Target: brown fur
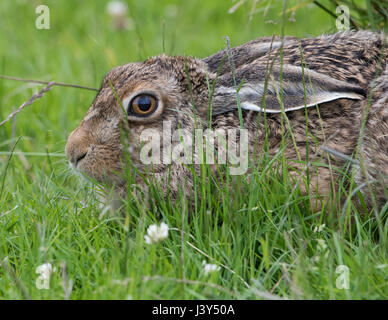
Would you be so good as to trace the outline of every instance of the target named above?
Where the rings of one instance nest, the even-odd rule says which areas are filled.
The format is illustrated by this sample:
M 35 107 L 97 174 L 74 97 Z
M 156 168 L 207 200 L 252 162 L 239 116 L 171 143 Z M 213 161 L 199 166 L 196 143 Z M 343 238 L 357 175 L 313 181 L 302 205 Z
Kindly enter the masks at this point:
M 280 150 L 282 139 L 287 132 L 292 132 L 295 138 L 297 149 L 288 138 L 285 155 L 289 162 L 291 174 L 298 178 L 305 173 L 306 165 L 301 165 L 297 160 L 307 161 L 307 154 L 327 166 L 309 167 L 311 189 L 325 195 L 330 193 L 335 184 L 338 173 L 330 168 L 341 168 L 346 161 L 339 157 L 333 157 L 319 147 L 323 145 L 350 157 L 355 155 L 364 113 L 370 109 L 360 150 L 360 159 L 366 169 L 356 175 L 358 183 L 375 179 L 380 182 L 373 184 L 378 203 L 382 204 L 387 200 L 384 188 L 388 181 L 388 79 L 386 39 L 385 35 L 366 32 L 345 32 L 309 39 L 286 37 L 283 41 L 278 38 L 262 38 L 232 49 L 232 55 L 236 70 L 237 84 L 245 78 L 246 98 L 242 92 L 241 101 L 251 102 L 250 89 L 261 90 L 258 81 L 264 83 L 263 68 L 268 68 L 275 76 L 274 89 L 278 80 L 274 70 L 285 64 L 283 81 L 288 82 L 290 88 L 284 94 L 284 113 L 267 113 L 243 110 L 244 125 L 249 131 L 250 155 L 255 156 L 261 152 L 265 136 L 265 117 L 269 129 L 268 137 L 270 154 L 274 155 Z M 151 168 L 140 161 L 140 134 L 145 129 L 155 129 L 161 132 L 163 119 L 172 121 L 173 130 L 179 127 L 192 131 L 195 127 L 195 117 L 206 128 L 209 97 L 207 77 L 211 85 L 216 80 L 216 90 L 212 101 L 218 114 L 213 114 L 212 123 L 213 129 L 236 128 L 240 125 L 230 65 L 227 59 L 217 76 L 217 69 L 226 52 L 224 50 L 201 61 L 190 57 L 169 57 L 164 55 L 152 58 L 142 63 L 132 63 L 112 69 L 105 77 L 101 89 L 81 124 L 70 134 L 66 147 L 67 156 L 74 165 L 79 158 L 77 169 L 98 181 L 113 184 L 121 195 L 125 194 L 125 179 L 116 173 L 122 172 L 123 147 L 120 137 L 120 127 L 124 131 L 130 150 L 131 160 L 140 171 Z M 121 101 L 140 90 L 151 90 L 158 95 L 163 106 L 163 112 L 155 118 L 126 118 L 109 84 L 113 85 Z M 303 99 L 299 74 L 293 74 L 293 67 L 302 67 L 301 50 L 303 51 L 303 67 L 312 74 L 312 80 L 321 85 L 324 99 L 330 98 L 330 102 L 318 102 L 319 108 L 314 106 L 293 111 L 291 104 Z M 180 164 L 172 164 L 169 184 L 174 196 L 184 181 L 191 185 L 191 173 Z M 153 166 L 154 177 L 167 183 L 168 165 L 158 164 Z M 274 92 L 268 92 L 267 106 L 281 109 Z M 290 123 L 282 129 L 281 120 L 286 115 Z M 342 91 L 338 98 L 332 98 L 333 91 Z M 306 138 L 306 124 L 305 111 L 308 115 L 308 135 Z M 140 177 L 136 182 L 145 187 Z M 257 140 L 258 150 L 252 147 Z M 255 97 L 254 104 L 261 105 Z M 280 49 L 283 44 L 282 62 Z M 347 98 L 346 94 L 352 94 L 353 98 Z M 364 187 L 366 197 L 371 198 Z M 371 96 L 371 106 L 367 101 Z

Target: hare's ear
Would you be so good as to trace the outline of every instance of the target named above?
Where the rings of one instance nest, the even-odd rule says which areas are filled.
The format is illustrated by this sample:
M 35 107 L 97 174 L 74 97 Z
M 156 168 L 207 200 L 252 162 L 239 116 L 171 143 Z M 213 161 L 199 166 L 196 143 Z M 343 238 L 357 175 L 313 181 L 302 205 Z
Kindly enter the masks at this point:
M 231 48 L 231 55 L 236 69 L 242 65 L 250 63 L 255 60 L 268 54 L 273 51 L 277 50 L 281 45 L 280 39 L 276 38 L 272 38 L 268 37 L 263 39 L 254 40 L 240 46 Z M 209 71 L 214 73 L 219 72 L 219 74 L 225 74 L 226 72 L 230 72 L 230 65 L 228 62 L 227 54 L 227 50 L 224 49 L 210 56 L 203 59 L 202 61 L 206 63 Z
M 281 113 L 284 107 L 285 112 L 314 106 L 323 103 L 343 98 L 359 100 L 363 99 L 365 95 L 364 90 L 356 85 L 350 84 L 344 81 L 337 80 L 328 76 L 306 68 L 288 65 L 284 65 L 281 72 L 280 66 L 274 66 L 270 72 L 267 71 L 265 66 L 249 65 L 248 66 L 237 70 L 235 78 L 238 89 L 241 108 L 248 110 L 260 111 L 270 113 Z M 218 79 L 213 97 L 213 115 L 221 114 L 227 112 L 237 109 L 236 91 L 232 74 L 229 73 L 222 76 Z M 282 81 L 279 81 L 280 77 L 282 71 Z

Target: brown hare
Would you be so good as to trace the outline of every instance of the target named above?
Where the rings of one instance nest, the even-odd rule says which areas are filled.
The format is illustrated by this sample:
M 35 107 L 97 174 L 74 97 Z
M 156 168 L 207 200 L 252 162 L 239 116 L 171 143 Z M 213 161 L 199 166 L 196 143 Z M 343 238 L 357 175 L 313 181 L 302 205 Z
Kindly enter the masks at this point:
M 189 57 L 160 55 L 139 63 L 131 63 L 112 69 L 105 77 L 99 92 L 82 122 L 69 136 L 66 147 L 66 153 L 72 167 L 99 182 L 109 182 L 122 197 L 126 194 L 126 178 L 122 176 L 125 150 L 129 154 L 131 163 L 141 172 L 150 171 L 154 179 L 169 185 L 170 196 L 174 197 L 180 186 L 191 187 L 191 171 L 180 161 L 163 161 L 165 155 L 183 141 L 179 137 L 164 145 L 159 153 L 149 146 L 145 153 L 151 148 L 155 161 L 144 161 L 144 147 L 154 135 L 163 135 L 164 130 L 192 132 L 199 127 L 217 132 L 243 128 L 247 131 L 247 153 L 251 161 L 262 152 L 266 140 L 269 154 L 275 156 L 283 147 L 291 175 L 297 178 L 310 171 L 310 189 L 322 195 L 328 195 L 335 185 L 337 171 L 332 169 L 342 167 L 351 157 L 353 169 L 356 173 L 356 181 L 369 203 L 373 197 L 380 205 L 385 203 L 387 198 L 386 187 L 388 180 L 388 97 L 387 36 L 381 33 L 348 31 L 306 39 L 287 37 L 282 39 L 269 37 L 255 40 L 229 50 L 224 50 L 202 60 Z M 146 190 L 146 185 L 140 175 L 135 181 Z M 314 167 L 306 164 L 313 159 L 323 164 Z M 196 148 L 190 155 L 196 159 L 200 157 Z M 215 149 L 222 150 L 221 144 L 218 140 Z M 160 144 L 164 137 L 157 137 L 156 142 Z M 148 140 L 141 139 L 147 131 Z M 285 134 L 290 138 L 283 144 Z M 307 191 L 306 187 L 301 183 L 302 191 Z

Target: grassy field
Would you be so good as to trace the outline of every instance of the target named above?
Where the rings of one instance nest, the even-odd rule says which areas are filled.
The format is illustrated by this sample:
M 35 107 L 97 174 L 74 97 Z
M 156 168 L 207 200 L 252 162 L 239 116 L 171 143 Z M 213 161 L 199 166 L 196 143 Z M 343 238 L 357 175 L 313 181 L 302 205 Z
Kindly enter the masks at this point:
M 78 124 L 95 96 L 95 92 L 71 88 L 55 87 L 0 129 L 0 299 L 263 299 L 268 298 L 291 299 L 382 299 L 388 297 L 388 225 L 385 208 L 377 215 L 373 212 L 358 212 L 351 204 L 342 209 L 336 204 L 319 211 L 309 209 L 309 200 L 273 170 L 271 159 L 263 155 L 257 166 L 266 170 L 254 170 L 249 183 L 243 176 L 230 181 L 237 192 L 231 194 L 228 188 L 220 189 L 216 182 L 206 185 L 197 181 L 198 192 L 206 202 L 198 203 L 190 216 L 183 198 L 175 204 L 160 202 L 159 206 L 149 209 L 143 204 L 130 199 L 124 214 L 111 214 L 101 207 L 92 185 L 84 182 L 70 172 L 64 151 L 67 136 Z M 171 55 L 183 54 L 203 58 L 225 47 L 223 36 L 228 34 L 234 46 L 255 38 L 281 33 L 281 1 L 274 1 L 265 16 L 261 10 L 249 19 L 253 1 L 247 1 L 232 14 L 227 12 L 237 2 L 198 0 L 173 1 L 157 0 L 128 1 L 133 26 L 130 30 L 115 31 L 105 10 L 107 1 L 46 0 L 44 4 L 50 7 L 50 30 L 35 29 L 36 7 L 41 1 L 3 0 L 0 4 L 0 74 L 98 87 L 105 73 L 112 67 L 166 52 Z M 334 19 L 314 5 L 297 9 L 293 20 L 291 12 L 287 13 L 285 31 L 286 35 L 309 36 L 335 31 Z M 0 121 L 41 89 L 41 85 L 0 79 Z M 167 239 L 155 245 L 147 245 L 143 238 L 149 226 L 162 220 L 171 228 Z M 47 290 L 38 289 L 36 268 L 47 262 L 55 268 Z M 349 271 L 349 289 L 337 285 L 344 273 L 344 268 Z M 206 273 L 202 261 L 220 266 L 218 271 Z M 300 2 L 291 1 L 290 7 Z

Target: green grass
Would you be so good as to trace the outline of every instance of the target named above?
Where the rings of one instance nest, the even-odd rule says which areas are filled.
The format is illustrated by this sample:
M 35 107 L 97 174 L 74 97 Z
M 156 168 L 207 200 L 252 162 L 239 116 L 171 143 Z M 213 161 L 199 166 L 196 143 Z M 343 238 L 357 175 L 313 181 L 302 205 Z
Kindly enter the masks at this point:
M 382 299 L 388 297 L 387 218 L 382 209 L 380 223 L 373 212 L 360 212 L 351 205 L 344 210 L 338 210 L 338 202 L 322 211 L 310 210 L 309 201 L 287 180 L 287 176 L 280 177 L 275 168 L 276 160 L 263 154 L 249 178 L 236 176 L 226 183 L 196 181 L 195 185 L 204 202 L 197 199 L 193 212 L 189 212 L 183 196 L 174 204 L 158 199 L 150 209 L 140 200 L 129 198 L 124 214 L 110 214 L 101 208 L 93 186 L 82 181 L 70 172 L 63 152 L 67 136 L 78 124 L 95 96 L 94 92 L 70 88 L 55 87 L 20 113 L 15 120 L 0 128 L 0 177 L 4 184 L 0 199 L 0 299 L 65 299 L 63 279 L 73 282 L 70 299 L 262 299 L 264 293 L 287 299 Z M 163 51 L 163 19 L 165 23 L 164 44 L 167 54 L 182 54 L 204 57 L 224 47 L 223 35 L 228 35 L 233 46 L 255 38 L 281 32 L 281 3 L 273 2 L 265 18 L 259 11 L 248 24 L 251 2 L 247 2 L 232 14 L 227 13 L 233 1 L 129 1 L 129 12 L 138 27 L 128 31 L 114 31 L 105 12 L 106 1 L 83 2 L 65 0 L 44 2 L 51 8 L 51 30 L 35 29 L 35 7 L 40 1 L 0 1 L 0 74 L 65 82 L 98 87 L 103 76 L 112 67 L 132 61 L 142 60 Z M 334 21 L 317 7 L 305 5 L 295 13 L 296 22 L 286 20 L 285 31 L 287 35 L 307 36 L 334 31 Z M 0 121 L 43 86 L 0 80 Z M 147 245 L 144 240 L 148 225 L 165 221 L 171 229 L 167 239 L 156 245 Z M 56 269 L 51 278 L 49 291 L 36 289 L 36 267 L 49 261 Z M 350 288 L 346 290 L 336 288 L 336 269 L 340 264 L 349 267 Z M 205 275 L 202 260 L 222 266 L 218 272 Z M 177 14 L 171 17 L 165 9 L 168 4 L 176 5 Z M 12 150 L 16 141 L 15 152 L 11 158 L 6 153 Z M 157 188 L 152 194 L 156 200 L 159 196 Z M 325 224 L 321 232 L 315 228 Z M 269 19 L 279 23 L 266 23 Z M 67 272 L 62 272 L 65 263 Z

